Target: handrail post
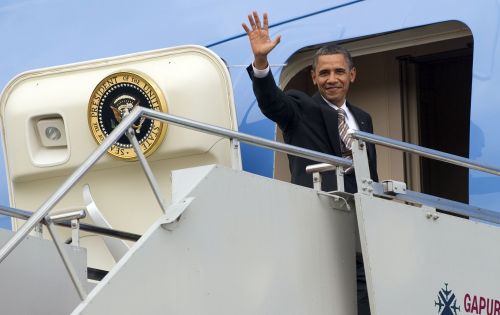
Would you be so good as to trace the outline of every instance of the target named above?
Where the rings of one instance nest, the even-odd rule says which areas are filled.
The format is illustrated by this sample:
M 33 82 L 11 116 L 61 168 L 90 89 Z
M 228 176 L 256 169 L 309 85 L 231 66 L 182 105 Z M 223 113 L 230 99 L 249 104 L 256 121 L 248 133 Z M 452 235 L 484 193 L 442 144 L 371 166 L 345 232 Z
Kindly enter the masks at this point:
M 49 220 L 55 224 L 62 222 L 70 221 L 71 235 L 71 245 L 75 246 L 79 246 L 79 242 L 80 234 L 79 236 L 80 224 L 80 219 L 85 218 L 86 214 L 85 210 L 81 209 L 76 210 L 72 210 L 59 213 L 51 215 L 45 219 L 46 223 Z
M 337 190 L 340 191 L 345 192 L 344 177 L 344 167 L 340 165 L 338 166 L 337 166 L 335 170 L 336 174 L 337 186 Z
M 71 245 L 75 246 L 79 246 L 80 232 L 79 234 L 80 228 L 80 219 L 85 218 L 86 214 L 85 210 L 79 209 L 80 210 L 75 210 L 67 212 L 56 214 L 50 216 L 50 220 L 55 223 L 67 221 L 70 220 L 71 236 Z
M 158 202 L 160 207 L 164 214 L 166 213 L 166 206 L 162 196 L 160 188 L 150 167 L 135 136 L 132 128 L 130 128 L 126 131 L 126 135 L 133 146 L 134 150 L 135 151 L 149 183 Z
M 240 148 L 240 144 L 239 140 L 234 138 L 230 138 L 231 156 L 231 165 L 234 170 L 242 170 L 241 153 Z
M 71 245 L 74 246 L 80 246 L 80 220 L 78 219 L 74 219 L 70 221 L 71 225 Z
M 358 191 L 362 193 L 371 195 L 373 191 L 367 183 L 371 181 L 370 172 L 367 153 L 367 147 L 364 141 L 353 138 L 351 150 L 352 150 L 355 174 Z
M 322 176 L 320 172 L 318 171 L 319 172 L 314 172 L 312 173 L 313 183 L 313 189 L 318 190 L 316 191 L 321 191 L 322 189 Z
M 321 173 L 328 171 L 335 171 L 336 175 L 337 185 L 337 190 L 343 192 L 345 191 L 344 182 L 344 169 L 342 165 L 333 165 L 325 163 L 318 163 L 320 164 L 308 165 L 306 168 L 306 173 L 312 174 L 313 180 L 313 187 L 315 190 L 322 191 L 322 177 Z

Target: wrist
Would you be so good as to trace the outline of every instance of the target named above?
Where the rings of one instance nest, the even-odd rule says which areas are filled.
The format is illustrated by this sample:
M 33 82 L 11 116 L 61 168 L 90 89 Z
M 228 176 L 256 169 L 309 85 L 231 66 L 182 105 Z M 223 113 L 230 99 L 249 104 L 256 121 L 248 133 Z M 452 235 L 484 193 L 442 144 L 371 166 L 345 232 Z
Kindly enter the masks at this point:
M 255 56 L 254 60 L 253 65 L 256 69 L 263 70 L 267 68 L 268 66 L 268 61 L 266 57 L 259 57 Z

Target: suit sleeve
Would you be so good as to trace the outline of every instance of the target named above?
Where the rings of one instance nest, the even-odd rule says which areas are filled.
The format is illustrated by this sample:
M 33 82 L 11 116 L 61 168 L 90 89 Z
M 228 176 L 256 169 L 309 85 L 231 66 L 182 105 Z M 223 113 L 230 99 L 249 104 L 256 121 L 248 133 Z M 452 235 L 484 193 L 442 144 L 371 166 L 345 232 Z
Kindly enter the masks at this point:
M 298 108 L 300 105 L 295 98 L 289 96 L 278 88 L 271 72 L 264 78 L 254 78 L 252 66 L 250 65 L 247 70 L 252 81 L 253 89 L 255 95 L 260 109 L 265 116 L 278 124 L 279 127 L 284 131 L 291 127 L 298 119 Z

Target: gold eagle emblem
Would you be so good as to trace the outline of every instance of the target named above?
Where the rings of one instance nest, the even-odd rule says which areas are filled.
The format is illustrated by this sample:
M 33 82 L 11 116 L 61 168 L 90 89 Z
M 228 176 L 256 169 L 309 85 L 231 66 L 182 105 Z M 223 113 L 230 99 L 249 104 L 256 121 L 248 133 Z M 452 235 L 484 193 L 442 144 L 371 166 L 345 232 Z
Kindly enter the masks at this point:
M 161 91 L 152 80 L 141 74 L 130 72 L 119 72 L 107 76 L 96 86 L 89 100 L 88 113 L 89 126 L 93 136 L 97 143 L 100 144 L 122 120 L 127 115 L 137 106 L 142 106 L 163 112 L 167 111 L 166 102 Z M 148 119 L 144 117 L 140 117 L 132 125 L 143 153 L 147 156 L 151 154 L 159 147 L 165 136 L 167 125 L 159 121 Z M 127 160 L 136 160 L 137 156 L 131 144 L 126 136 L 122 136 L 107 152 L 116 157 Z

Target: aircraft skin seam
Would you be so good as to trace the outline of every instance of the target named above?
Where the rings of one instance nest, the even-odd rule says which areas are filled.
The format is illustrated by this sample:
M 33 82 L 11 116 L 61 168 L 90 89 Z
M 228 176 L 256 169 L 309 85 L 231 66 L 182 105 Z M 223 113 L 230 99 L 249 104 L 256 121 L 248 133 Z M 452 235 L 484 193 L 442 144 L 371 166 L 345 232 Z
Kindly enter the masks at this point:
M 296 21 L 302 19 L 321 14 L 326 12 L 335 10 L 361 2 L 365 1 L 367 0 L 354 0 L 352 1 L 335 6 L 317 11 L 286 20 L 276 23 L 269 25 L 269 29 Z M 248 35 L 244 32 L 239 34 L 207 45 L 206 47 L 209 48 L 228 42 Z

